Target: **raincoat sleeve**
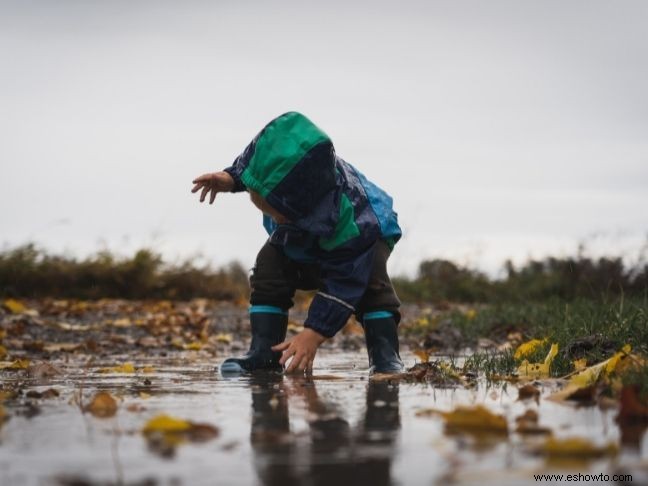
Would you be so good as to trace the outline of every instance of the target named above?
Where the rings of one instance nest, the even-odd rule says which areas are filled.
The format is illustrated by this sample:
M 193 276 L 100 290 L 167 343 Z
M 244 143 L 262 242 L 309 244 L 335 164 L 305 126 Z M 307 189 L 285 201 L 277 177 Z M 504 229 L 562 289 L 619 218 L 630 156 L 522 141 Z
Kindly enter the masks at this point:
M 223 169 L 226 172 L 233 178 L 235 185 L 232 192 L 241 192 L 247 190 L 241 180 L 241 176 L 247 167 L 255 151 L 256 143 L 258 136 L 257 136 L 234 161 L 231 166 Z
M 304 326 L 330 338 L 343 328 L 351 314 L 355 311 L 355 307 L 360 301 L 366 290 L 371 272 L 375 247 L 375 243 L 360 254 L 350 255 L 337 255 L 332 253 L 330 258 L 324 259 L 321 264 L 321 271 L 322 285 L 311 303 Z

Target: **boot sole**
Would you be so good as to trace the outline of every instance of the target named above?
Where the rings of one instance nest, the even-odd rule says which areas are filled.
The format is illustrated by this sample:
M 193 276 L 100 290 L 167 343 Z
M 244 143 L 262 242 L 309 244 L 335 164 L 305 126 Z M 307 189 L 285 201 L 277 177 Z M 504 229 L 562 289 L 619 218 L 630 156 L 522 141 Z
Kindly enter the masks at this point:
M 236 362 L 223 362 L 219 368 L 220 373 L 223 374 L 233 375 L 250 373 Z

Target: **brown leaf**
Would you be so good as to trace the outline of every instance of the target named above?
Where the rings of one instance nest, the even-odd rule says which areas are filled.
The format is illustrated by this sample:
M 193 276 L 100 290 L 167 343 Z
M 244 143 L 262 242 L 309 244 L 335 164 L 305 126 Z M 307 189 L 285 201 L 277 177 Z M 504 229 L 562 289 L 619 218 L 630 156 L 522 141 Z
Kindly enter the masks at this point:
M 114 416 L 117 411 L 118 406 L 116 401 L 110 393 L 106 392 L 97 392 L 92 399 L 90 403 L 83 410 L 90 413 L 94 416 L 100 418 L 106 418 Z
M 526 384 L 518 389 L 519 396 L 518 397 L 519 400 L 532 399 L 539 401 L 540 394 L 540 390 L 535 385 L 531 384 Z

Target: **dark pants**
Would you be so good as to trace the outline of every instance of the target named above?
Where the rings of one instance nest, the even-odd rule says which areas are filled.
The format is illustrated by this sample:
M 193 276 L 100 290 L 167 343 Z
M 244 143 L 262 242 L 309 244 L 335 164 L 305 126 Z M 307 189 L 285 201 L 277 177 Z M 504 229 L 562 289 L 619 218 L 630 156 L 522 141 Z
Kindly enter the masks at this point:
M 251 305 L 271 305 L 286 310 L 293 306 L 293 299 L 296 289 L 305 290 L 315 290 L 321 287 L 320 265 L 316 263 L 298 263 L 286 257 L 280 248 L 267 242 L 259 251 L 250 281 L 252 291 L 251 300 Z M 368 285 L 364 295 L 356 306 L 355 316 L 360 322 L 365 313 L 376 311 L 388 311 L 394 314 L 396 321 L 400 322 L 400 302 L 394 290 L 386 269 L 386 263 L 391 251 L 387 244 L 381 240 L 376 243 L 373 261 L 373 266 Z

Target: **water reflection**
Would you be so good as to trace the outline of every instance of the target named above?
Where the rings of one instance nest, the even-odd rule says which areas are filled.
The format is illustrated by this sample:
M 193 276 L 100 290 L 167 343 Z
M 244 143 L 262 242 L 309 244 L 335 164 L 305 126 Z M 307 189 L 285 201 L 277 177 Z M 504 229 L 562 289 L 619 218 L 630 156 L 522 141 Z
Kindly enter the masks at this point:
M 331 486 L 334 481 L 342 481 L 347 484 L 356 480 L 361 484 L 392 485 L 391 469 L 396 440 L 400 430 L 399 395 L 398 385 L 384 383 L 368 383 L 366 393 L 366 404 L 362 418 L 356 425 L 350 423 L 345 413 L 334 401 L 322 398 L 318 392 L 316 383 L 311 379 L 286 378 L 278 375 L 255 376 L 252 380 L 252 403 L 251 442 L 254 453 L 254 465 L 261 483 L 268 485 L 310 484 Z M 308 429 L 304 434 L 291 432 L 289 412 L 289 405 L 303 407 L 307 412 Z

